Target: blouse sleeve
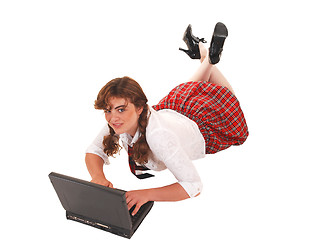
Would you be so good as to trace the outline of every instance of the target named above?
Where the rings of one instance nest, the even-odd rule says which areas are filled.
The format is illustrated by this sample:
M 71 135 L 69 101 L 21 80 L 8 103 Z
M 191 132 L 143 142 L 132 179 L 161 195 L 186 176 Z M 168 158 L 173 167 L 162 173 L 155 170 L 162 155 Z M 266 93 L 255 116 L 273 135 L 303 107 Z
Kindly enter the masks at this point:
M 195 196 L 201 192 L 202 188 L 202 183 L 199 175 L 195 167 L 192 162 L 183 149 L 177 137 L 172 132 L 165 130 L 160 130 L 152 132 L 149 138 L 148 143 L 152 151 L 166 166 L 176 178 L 180 184 L 192 199 Z
M 108 125 L 107 125 L 103 127 L 103 128 L 97 136 L 93 141 L 88 147 L 86 150 L 86 153 L 90 153 L 95 154 L 102 158 L 104 162 L 106 165 L 110 164 L 108 157 L 104 152 L 102 141 L 103 142 L 104 135 L 105 136 L 109 135 L 109 130 Z

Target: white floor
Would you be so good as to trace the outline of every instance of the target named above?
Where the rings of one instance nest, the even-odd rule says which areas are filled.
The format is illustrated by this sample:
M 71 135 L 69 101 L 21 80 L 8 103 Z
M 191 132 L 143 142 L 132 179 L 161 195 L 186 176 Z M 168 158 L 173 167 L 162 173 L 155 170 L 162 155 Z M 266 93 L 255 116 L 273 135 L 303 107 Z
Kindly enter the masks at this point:
M 114 235 L 65 219 L 65 214 L 48 179 L 48 174 L 53 171 L 88 180 L 89 176 L 84 163 L 84 150 L 100 130 L 104 120 L 103 114 L 93 109 L 93 103 L 100 88 L 111 78 L 128 75 L 140 82 L 148 97 L 150 105 L 157 103 L 171 88 L 188 79 L 200 63 L 190 59 L 177 49 L 185 46 L 181 36 L 190 22 L 195 35 L 206 38 L 209 44 L 215 22 L 222 21 L 228 26 L 229 34 L 219 66 L 232 85 L 240 102 L 248 123 L 250 136 L 244 145 L 226 150 L 195 162 L 204 184 L 204 191 L 198 198 L 174 203 L 156 203 L 132 239 L 158 239 L 162 238 L 185 239 L 273 239 L 309 239 L 310 210 L 309 116 L 309 43 L 308 18 L 306 1 L 299 0 L 288 3 L 281 1 L 261 1 L 254 3 L 247 1 L 168 1 L 156 1 L 151 4 L 145 1 L 108 1 L 32 1 L 6 1 L 0 3 L 0 80 L 0 107 L 1 111 L 0 140 L 2 162 L 1 173 L 1 230 L 10 239 L 25 237 L 52 239 L 92 239 L 121 239 Z M 105 170 L 115 187 L 127 190 L 159 186 L 172 183 L 176 180 L 167 172 L 158 173 L 156 177 L 141 182 L 130 174 L 126 161 L 126 156 L 123 151 Z

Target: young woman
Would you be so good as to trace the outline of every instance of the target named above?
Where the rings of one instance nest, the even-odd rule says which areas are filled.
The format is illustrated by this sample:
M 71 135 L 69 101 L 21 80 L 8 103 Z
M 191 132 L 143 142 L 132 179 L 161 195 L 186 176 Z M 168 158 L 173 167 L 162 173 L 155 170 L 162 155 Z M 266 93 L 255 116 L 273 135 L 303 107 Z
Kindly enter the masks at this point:
M 150 177 L 150 174 L 143 174 L 142 170 L 149 169 L 157 171 L 169 169 L 178 181 L 170 185 L 157 188 L 129 191 L 126 194 L 128 209 L 135 208 L 132 214 L 136 214 L 140 207 L 148 201 L 178 201 L 198 196 L 202 189 L 202 184 L 198 173 L 193 165 L 192 160 L 204 158 L 206 154 L 216 153 L 233 145 L 240 145 L 245 141 L 248 135 L 247 125 L 237 99 L 232 88 L 220 71 L 214 66 L 219 60 L 228 33 L 224 24 L 218 23 L 215 28 L 208 53 L 203 44 L 205 40 L 193 36 L 190 24 L 186 30 L 183 38 L 189 49 L 184 51 L 193 59 L 200 59 L 201 65 L 189 82 L 181 84 L 175 88 L 155 106 L 149 107 L 147 103 L 147 99 L 138 83 L 129 77 L 117 78 L 110 81 L 101 89 L 95 102 L 95 108 L 104 110 L 107 123 L 86 151 L 86 164 L 93 182 L 110 187 L 114 185 L 104 176 L 103 165 L 109 163 L 108 157 L 118 153 L 120 149 L 119 138 L 129 155 L 130 168 L 133 174 L 140 178 Z

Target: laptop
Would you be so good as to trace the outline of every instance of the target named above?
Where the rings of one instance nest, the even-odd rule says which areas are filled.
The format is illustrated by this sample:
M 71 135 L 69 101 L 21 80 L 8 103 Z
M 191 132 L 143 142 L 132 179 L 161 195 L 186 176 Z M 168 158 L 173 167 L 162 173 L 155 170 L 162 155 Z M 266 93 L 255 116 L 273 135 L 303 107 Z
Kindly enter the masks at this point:
M 143 205 L 135 216 L 130 215 L 134 209 L 134 207 L 128 211 L 125 195 L 126 191 L 118 189 L 110 188 L 97 184 L 78 179 L 53 172 L 50 172 L 49 177 L 61 203 L 66 212 L 66 219 L 75 221 L 112 233 L 130 239 L 151 209 L 154 203 L 153 201 L 148 202 Z

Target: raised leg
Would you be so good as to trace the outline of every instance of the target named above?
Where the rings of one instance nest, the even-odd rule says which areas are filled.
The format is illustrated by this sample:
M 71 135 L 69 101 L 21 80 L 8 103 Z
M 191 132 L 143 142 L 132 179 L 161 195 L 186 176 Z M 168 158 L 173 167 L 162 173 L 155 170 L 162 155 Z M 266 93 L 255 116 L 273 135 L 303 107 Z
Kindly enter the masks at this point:
M 204 46 L 202 42 L 201 43 L 200 41 L 199 46 L 201 57 L 200 62 L 201 60 L 201 64 L 197 70 L 194 74 L 190 79 L 190 81 L 205 81 L 213 83 L 218 85 L 221 86 L 227 87 L 233 94 L 235 94 L 231 86 L 227 80 L 224 76 L 218 69 L 217 67 L 213 65 L 209 62 L 208 51 Z

